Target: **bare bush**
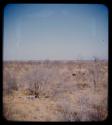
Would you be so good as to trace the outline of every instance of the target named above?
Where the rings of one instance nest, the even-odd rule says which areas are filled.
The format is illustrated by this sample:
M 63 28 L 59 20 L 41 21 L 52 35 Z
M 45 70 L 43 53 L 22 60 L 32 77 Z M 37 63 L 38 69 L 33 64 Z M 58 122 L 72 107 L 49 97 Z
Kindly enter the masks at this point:
M 79 101 L 78 104 L 80 108 L 79 110 L 76 110 L 73 105 L 71 105 L 70 101 L 66 99 L 61 99 L 57 104 L 58 109 L 62 115 L 63 116 L 62 120 L 65 121 L 100 121 L 105 119 L 107 115 L 107 112 L 104 106 L 103 108 L 102 105 L 89 104 L 89 98 L 84 96 L 82 97 L 83 96 L 79 97 Z
M 13 77 L 15 76 L 10 73 L 6 71 L 3 75 L 3 80 L 4 78 L 3 82 L 4 80 L 4 87 L 3 85 L 4 91 L 4 93 L 7 94 L 13 94 L 11 93 L 15 90 L 18 90 L 17 81 L 15 77 Z
M 74 106 L 72 105 L 71 104 L 68 99 L 62 99 L 57 102 L 57 106 L 59 111 L 62 115 L 62 119 L 60 120 L 65 121 L 71 121 L 69 122 L 74 121 L 80 121 L 80 116 L 79 118 L 78 114 L 79 113 L 74 110 Z
M 78 115 L 80 119 L 80 121 L 100 121 L 105 119 L 107 114 L 107 110 L 106 110 L 105 106 L 104 106 L 101 104 L 92 104 L 92 102 L 90 102 L 89 98 L 85 96 L 81 96 L 79 99 L 80 111 L 78 114 Z
M 52 70 L 51 70 L 47 68 L 45 69 L 46 68 L 42 69 L 44 68 L 41 68 L 33 70 L 27 74 L 24 78 L 25 80 L 24 79 L 26 88 L 28 90 L 29 94 L 34 95 L 36 96 L 34 97 L 39 97 L 45 95 L 43 96 L 47 96 L 49 93 L 49 89 L 50 91 L 49 87 L 50 81 L 51 83 L 52 74 Z
M 95 113 L 91 114 L 91 118 L 94 120 L 99 121 L 106 119 L 107 115 L 107 110 L 104 106 L 100 105 L 93 105 L 93 109 Z

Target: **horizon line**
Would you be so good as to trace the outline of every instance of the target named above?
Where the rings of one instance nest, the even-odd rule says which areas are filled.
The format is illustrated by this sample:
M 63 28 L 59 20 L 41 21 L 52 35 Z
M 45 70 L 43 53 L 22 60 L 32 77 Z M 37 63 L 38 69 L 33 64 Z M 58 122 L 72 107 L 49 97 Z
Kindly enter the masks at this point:
M 29 62 L 42 61 L 52 61 L 50 62 L 55 61 L 93 61 L 96 59 L 38 59 L 36 60 L 3 60 L 3 62 L 9 62 L 7 61 L 12 62 Z M 101 61 L 108 61 L 108 59 L 99 59 L 97 58 L 96 60 Z

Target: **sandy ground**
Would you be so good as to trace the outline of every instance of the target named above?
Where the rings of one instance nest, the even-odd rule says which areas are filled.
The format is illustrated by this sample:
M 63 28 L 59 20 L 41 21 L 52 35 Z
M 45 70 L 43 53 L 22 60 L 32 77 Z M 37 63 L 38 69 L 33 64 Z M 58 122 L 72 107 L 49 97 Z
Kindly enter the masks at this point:
M 107 101 L 108 95 L 108 83 L 107 64 L 100 64 L 99 62 L 99 72 L 98 76 L 99 82 L 98 82 L 96 87 L 94 86 L 92 80 L 91 82 L 91 77 L 88 69 L 92 68 L 91 63 L 87 64 L 85 63 L 81 63 L 82 67 L 85 67 L 80 69 L 77 64 L 70 64 L 68 67 L 68 64 L 64 66 L 63 64 L 60 66 L 55 64 L 56 70 L 52 69 L 58 72 L 51 84 L 50 90 L 56 91 L 54 95 L 50 97 L 42 97 L 38 98 L 30 97 L 29 96 L 24 94 L 23 90 L 13 91 L 13 93 L 8 95 L 9 94 L 4 94 L 3 99 L 3 104 L 4 116 L 7 120 L 18 121 L 100 121 L 105 120 L 108 114 L 108 109 L 107 111 L 108 105 L 108 99 Z M 30 66 L 24 65 L 24 68 L 20 66 L 19 65 L 20 71 L 19 69 L 17 73 L 16 71 L 17 67 L 14 63 L 13 67 L 12 65 L 5 66 L 4 72 L 9 71 L 13 74 L 15 72 L 19 82 L 21 77 L 22 76 L 27 72 L 33 69 L 31 65 Z M 71 76 L 74 72 L 75 76 Z M 6 81 L 4 81 L 4 84 L 6 84 Z M 60 83 L 60 79 L 62 79 L 61 81 Z M 4 80 L 6 80 L 5 77 Z

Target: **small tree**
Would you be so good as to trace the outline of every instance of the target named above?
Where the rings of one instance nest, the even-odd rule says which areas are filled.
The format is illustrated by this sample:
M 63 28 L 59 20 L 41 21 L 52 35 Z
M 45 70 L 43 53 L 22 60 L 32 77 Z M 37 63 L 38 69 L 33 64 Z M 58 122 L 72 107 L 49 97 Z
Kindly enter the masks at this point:
M 98 61 L 99 59 L 98 58 L 94 56 L 94 58 L 93 56 L 94 60 L 93 65 L 91 70 L 90 68 L 90 73 L 92 74 L 93 78 L 94 89 L 96 89 L 98 83 L 99 71 Z

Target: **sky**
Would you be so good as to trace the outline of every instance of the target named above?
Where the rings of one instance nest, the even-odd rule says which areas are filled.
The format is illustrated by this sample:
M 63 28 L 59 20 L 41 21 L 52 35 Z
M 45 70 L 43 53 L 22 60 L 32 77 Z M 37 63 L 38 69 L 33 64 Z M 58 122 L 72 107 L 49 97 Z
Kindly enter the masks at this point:
M 108 9 L 105 5 L 101 4 L 7 4 L 4 9 L 4 15 L 3 50 L 3 60 L 42 60 L 46 59 L 53 60 L 75 60 L 79 59 L 84 60 L 90 60 L 95 57 L 101 59 L 108 59 Z

